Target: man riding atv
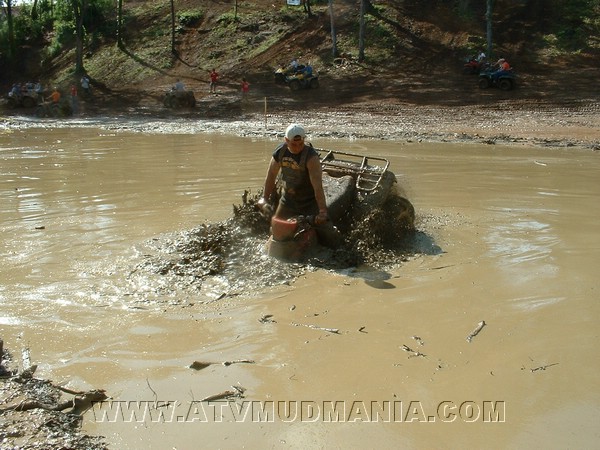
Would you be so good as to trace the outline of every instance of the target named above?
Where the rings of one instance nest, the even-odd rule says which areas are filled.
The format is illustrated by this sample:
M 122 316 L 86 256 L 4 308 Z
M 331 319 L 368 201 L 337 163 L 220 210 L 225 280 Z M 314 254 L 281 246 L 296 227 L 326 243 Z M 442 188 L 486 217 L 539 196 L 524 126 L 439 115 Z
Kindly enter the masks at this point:
M 480 72 L 479 85 L 480 89 L 485 89 L 491 86 L 495 86 L 505 91 L 513 89 L 516 83 L 516 76 L 511 66 L 504 58 L 500 58 L 497 62 L 491 69 Z

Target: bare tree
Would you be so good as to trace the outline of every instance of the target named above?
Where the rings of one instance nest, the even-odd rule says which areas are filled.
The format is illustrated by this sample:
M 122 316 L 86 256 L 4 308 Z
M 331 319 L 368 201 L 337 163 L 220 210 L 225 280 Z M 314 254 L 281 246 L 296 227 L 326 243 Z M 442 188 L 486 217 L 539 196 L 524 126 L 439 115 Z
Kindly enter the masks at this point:
M 117 19 L 117 45 L 119 49 L 124 49 L 123 34 L 123 28 L 122 30 L 123 22 L 123 0 L 118 0 Z
M 36 21 L 38 17 L 38 9 L 37 4 L 38 6 L 38 0 L 34 0 L 32 4 L 31 9 L 30 16 L 33 21 Z
M 331 31 L 332 43 L 332 54 L 334 58 L 338 55 L 337 42 L 336 31 L 335 26 L 334 19 L 333 0 L 328 0 L 329 4 L 330 22 Z
M 312 17 L 313 15 L 311 9 L 311 0 L 304 0 L 302 1 L 304 10 L 307 14 L 308 17 Z
M 493 5 L 493 0 L 487 0 L 486 18 L 487 26 L 486 30 L 487 40 L 487 54 L 490 58 L 492 54 L 492 27 Z
M 359 31 L 359 45 L 358 58 L 359 62 L 364 61 L 365 39 L 365 18 L 366 6 L 367 0 L 361 0 L 360 7 Z
M 75 73 L 80 74 L 85 72 L 83 61 L 83 46 L 85 29 L 84 31 L 83 21 L 87 7 L 87 0 L 71 0 L 71 4 L 74 15 L 76 28 L 76 50 Z
M 172 54 L 177 54 L 177 52 L 175 46 L 175 13 L 174 0 L 170 0 L 171 14 L 171 50 Z
M 9 60 L 12 63 L 16 54 L 16 48 L 14 32 L 14 27 L 12 9 L 12 0 L 3 0 L 6 4 L 6 15 L 8 31 L 9 55 L 8 53 Z

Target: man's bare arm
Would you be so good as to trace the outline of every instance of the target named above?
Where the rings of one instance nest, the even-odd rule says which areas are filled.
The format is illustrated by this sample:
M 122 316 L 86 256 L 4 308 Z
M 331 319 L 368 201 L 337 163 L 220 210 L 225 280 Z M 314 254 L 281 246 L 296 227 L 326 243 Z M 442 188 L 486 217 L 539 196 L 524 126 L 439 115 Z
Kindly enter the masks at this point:
M 278 173 L 280 169 L 280 164 L 273 158 L 271 158 L 264 184 L 263 197 L 265 201 L 269 202 L 271 196 L 274 191 L 275 187 L 276 178 Z

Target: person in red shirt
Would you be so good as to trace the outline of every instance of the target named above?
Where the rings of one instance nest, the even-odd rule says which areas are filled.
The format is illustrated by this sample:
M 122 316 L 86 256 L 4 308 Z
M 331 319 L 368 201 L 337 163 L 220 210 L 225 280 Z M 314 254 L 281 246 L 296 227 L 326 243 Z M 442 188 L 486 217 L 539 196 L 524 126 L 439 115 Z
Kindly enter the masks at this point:
M 216 93 L 216 86 L 219 76 L 214 67 L 210 73 L 210 92 L 212 93 Z
M 73 114 L 77 114 L 78 112 L 78 93 L 77 88 L 75 85 L 71 85 L 70 90 L 70 97 L 72 110 Z
M 242 97 L 244 98 L 248 94 L 250 86 L 248 82 L 244 77 L 242 80 L 241 87 Z

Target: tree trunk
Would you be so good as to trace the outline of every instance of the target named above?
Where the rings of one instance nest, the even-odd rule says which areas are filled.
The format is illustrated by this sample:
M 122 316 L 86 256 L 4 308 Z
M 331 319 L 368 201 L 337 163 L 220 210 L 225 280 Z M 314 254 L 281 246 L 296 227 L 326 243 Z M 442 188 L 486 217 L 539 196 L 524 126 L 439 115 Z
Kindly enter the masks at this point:
M 123 0 L 118 0 L 117 21 L 117 45 L 119 49 L 124 49 L 123 34 L 122 26 L 123 22 Z
M 83 61 L 83 51 L 84 33 L 83 20 L 87 6 L 87 0 L 81 0 L 80 4 L 78 0 L 71 0 L 72 7 L 76 24 L 76 50 L 75 73 L 80 74 L 85 73 Z
M 31 7 L 30 18 L 31 16 L 32 21 L 36 21 L 38 17 L 38 0 L 34 0 Z
M 328 0 L 329 4 L 330 22 L 331 29 L 332 45 L 332 54 L 334 58 L 338 55 L 337 44 L 337 40 L 334 20 L 333 1 L 334 0 Z
M 360 62 L 364 61 L 365 37 L 365 20 L 366 4 L 367 0 L 361 0 L 360 10 L 359 29 L 359 40 L 358 61 Z
M 174 0 L 170 0 L 171 12 L 171 50 L 172 54 L 176 55 L 177 53 L 175 46 L 175 13 Z
M 311 3 L 310 5 L 311 0 L 303 0 L 303 4 L 304 10 L 307 14 L 308 17 L 312 17 Z
M 16 55 L 16 47 L 14 33 L 14 28 L 12 10 L 12 0 L 5 0 L 7 8 L 6 9 L 6 15 L 8 30 L 9 51 L 8 58 L 12 65 L 14 63 Z
M 487 26 L 486 30 L 487 42 L 487 53 L 488 58 L 492 58 L 492 27 L 493 5 L 493 0 L 487 0 L 486 20 Z

